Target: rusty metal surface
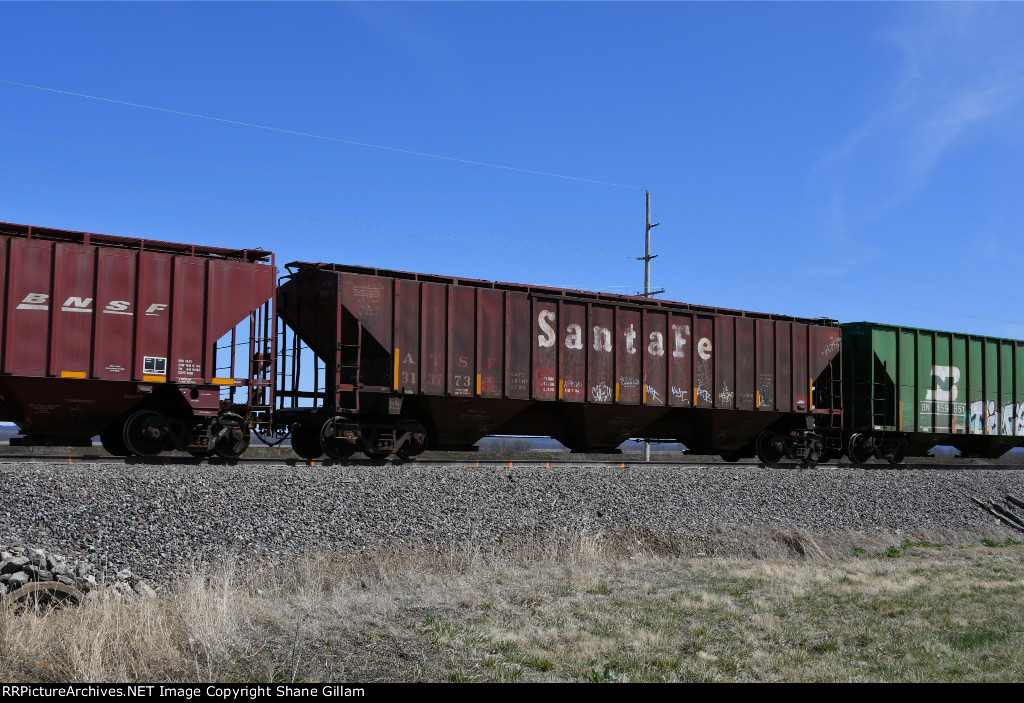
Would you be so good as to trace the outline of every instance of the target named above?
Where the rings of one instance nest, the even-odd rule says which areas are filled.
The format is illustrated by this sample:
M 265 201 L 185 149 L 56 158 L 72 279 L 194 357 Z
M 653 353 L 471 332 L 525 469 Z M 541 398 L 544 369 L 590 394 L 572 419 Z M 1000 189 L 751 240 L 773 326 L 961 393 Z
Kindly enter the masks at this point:
M 57 581 L 38 581 L 28 583 L 0 597 L 0 607 L 8 608 L 16 612 L 29 611 L 70 605 L 75 606 L 79 605 L 85 600 L 85 595 L 77 589 Z
M 269 252 L 244 251 L 0 224 L 0 268 L 8 274 L 0 283 L 3 300 L 0 391 L 6 400 L 0 416 L 32 432 L 92 435 L 154 388 L 166 383 L 210 386 L 185 397 L 186 403 L 205 414 L 216 413 L 219 403 L 214 358 L 216 342 L 274 295 L 275 272 Z
M 812 394 L 839 353 L 840 330 L 835 322 L 719 309 L 659 300 L 336 265 L 289 264 L 298 271 L 281 287 L 281 316 L 329 364 L 335 350 L 353 344 L 353 330 L 363 325 L 361 383 L 405 397 L 403 412 L 428 422 L 440 445 L 461 446 L 489 433 L 548 434 L 573 447 L 612 448 L 628 436 L 661 436 L 693 441 L 700 432 L 717 437 L 714 447 L 734 440 L 747 431 L 747 439 L 785 414 L 841 413 L 841 399 L 829 399 L 828 409 L 814 408 Z M 311 316 L 309 301 L 315 298 L 322 307 Z M 676 415 L 685 412 L 708 411 L 711 415 Z

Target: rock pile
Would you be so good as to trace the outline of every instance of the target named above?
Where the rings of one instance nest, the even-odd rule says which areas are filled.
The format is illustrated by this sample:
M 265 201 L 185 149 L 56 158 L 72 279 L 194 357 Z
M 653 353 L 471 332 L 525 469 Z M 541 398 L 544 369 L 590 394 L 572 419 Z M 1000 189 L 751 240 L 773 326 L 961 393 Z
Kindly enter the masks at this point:
M 157 594 L 150 585 L 127 569 L 119 570 L 113 580 L 105 579 L 103 573 L 97 580 L 97 570 L 87 561 L 69 562 L 57 554 L 48 554 L 43 550 L 25 546 L 0 546 L 0 597 L 14 593 L 28 584 L 43 582 L 56 582 L 75 589 L 88 596 L 104 593 L 119 598 L 138 596 L 153 597 Z

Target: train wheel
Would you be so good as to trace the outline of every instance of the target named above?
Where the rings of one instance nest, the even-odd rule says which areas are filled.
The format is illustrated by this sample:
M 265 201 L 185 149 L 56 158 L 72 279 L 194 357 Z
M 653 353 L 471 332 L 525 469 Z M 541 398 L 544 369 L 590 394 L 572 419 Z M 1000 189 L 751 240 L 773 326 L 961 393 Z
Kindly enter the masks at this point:
M 30 582 L 8 593 L 0 602 L 0 607 L 10 608 L 16 615 L 29 611 L 37 612 L 67 605 L 80 605 L 86 597 L 78 589 L 56 581 L 44 581 L 42 582 Z
M 818 439 L 813 439 L 806 455 L 802 459 L 803 463 L 810 464 L 815 464 L 821 462 L 824 451 L 824 444 Z
M 123 426 L 116 422 L 103 430 L 100 435 L 101 444 L 108 453 L 114 456 L 126 456 L 130 453 L 124 443 Z
M 356 449 L 356 444 L 345 441 L 342 437 L 357 437 L 357 426 L 342 415 L 325 422 L 320 433 L 320 446 L 329 458 L 340 460 L 347 459 L 353 455 Z
M 887 455 L 886 458 L 890 464 L 896 465 L 902 463 L 906 456 L 906 443 L 900 442 L 892 453 Z
M 309 460 L 313 460 L 322 456 L 325 450 L 321 447 L 319 430 L 309 425 L 296 424 L 292 428 L 291 446 L 293 451 L 300 457 Z
M 869 437 L 860 433 L 855 433 L 850 437 L 847 447 L 847 454 L 851 461 L 856 464 L 866 463 L 872 457 L 872 452 L 869 443 Z
M 141 456 L 153 456 L 165 450 L 168 444 L 168 438 L 164 418 L 157 412 L 150 410 L 140 410 L 129 417 L 125 423 L 122 435 L 126 453 Z
M 407 419 L 399 422 L 396 428 L 396 431 L 411 433 L 408 440 L 396 453 L 402 460 L 410 460 L 422 454 L 427 445 L 427 433 L 422 424 L 415 420 Z
M 772 432 L 766 430 L 759 435 L 756 441 L 756 453 L 761 462 L 768 464 L 772 464 L 778 462 L 785 454 L 778 437 Z
M 214 444 L 213 452 L 223 458 L 233 459 L 242 455 L 248 447 L 251 439 L 250 431 L 242 417 L 234 413 L 224 413 L 217 417 L 214 429 L 218 434 L 226 429 L 226 433 Z

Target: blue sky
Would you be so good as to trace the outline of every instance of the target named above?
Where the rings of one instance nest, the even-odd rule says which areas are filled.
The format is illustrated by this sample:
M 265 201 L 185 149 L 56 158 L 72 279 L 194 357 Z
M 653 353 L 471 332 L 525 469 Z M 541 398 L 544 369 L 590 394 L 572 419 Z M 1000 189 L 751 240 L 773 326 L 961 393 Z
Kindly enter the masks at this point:
M 654 237 L 653 285 L 668 298 L 707 305 L 849 321 L 866 320 L 1024 339 L 1021 233 L 1024 220 L 1024 3 L 324 3 L 0 3 L 5 48 L 0 63 L 0 221 L 223 246 L 271 248 L 279 261 L 312 260 L 624 293 L 642 290 L 644 190 L 651 190 Z

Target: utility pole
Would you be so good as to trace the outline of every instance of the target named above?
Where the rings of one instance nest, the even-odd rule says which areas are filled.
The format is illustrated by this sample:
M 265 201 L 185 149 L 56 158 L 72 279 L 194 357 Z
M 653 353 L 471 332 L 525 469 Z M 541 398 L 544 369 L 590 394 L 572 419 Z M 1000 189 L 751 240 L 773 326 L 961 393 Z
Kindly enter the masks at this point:
M 646 202 L 645 254 L 643 257 L 637 257 L 637 260 L 642 260 L 645 262 L 644 277 L 644 289 L 643 293 L 644 297 L 650 297 L 664 292 L 664 288 L 657 291 L 651 291 L 650 276 L 650 263 L 653 258 L 657 258 L 657 255 L 651 255 L 650 251 L 651 247 L 651 229 L 661 223 L 652 223 L 650 212 L 650 194 L 645 190 Z
M 664 292 L 664 288 L 656 291 L 651 291 L 650 274 L 650 263 L 652 259 L 657 257 L 657 255 L 651 255 L 651 229 L 661 223 L 651 223 L 650 195 L 649 191 L 645 191 L 646 201 L 645 253 L 644 257 L 637 257 L 637 260 L 642 260 L 645 262 L 644 271 L 644 287 L 643 296 L 648 298 Z M 650 461 L 650 442 L 644 439 L 644 449 L 645 461 Z

